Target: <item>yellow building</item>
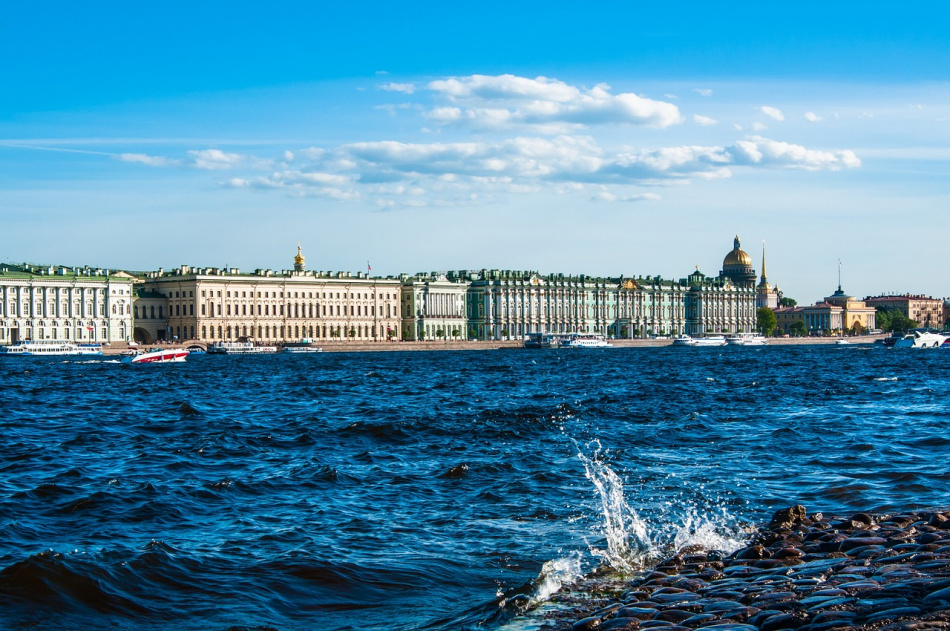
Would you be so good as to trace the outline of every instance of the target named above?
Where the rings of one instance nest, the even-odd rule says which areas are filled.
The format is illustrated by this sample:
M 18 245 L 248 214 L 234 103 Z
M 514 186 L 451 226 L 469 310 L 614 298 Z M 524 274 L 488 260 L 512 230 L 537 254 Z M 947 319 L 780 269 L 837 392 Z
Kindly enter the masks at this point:
M 866 297 L 865 302 L 872 307 L 898 311 L 906 318 L 916 321 L 920 327 L 940 329 L 945 328 L 944 300 L 921 295 L 906 295 Z
M 306 271 L 299 247 L 292 271 L 257 270 L 251 274 L 242 274 L 239 269 L 193 268 L 187 266 L 168 272 L 161 270 L 146 274 L 141 283 L 134 309 L 136 340 L 149 343 L 157 339 L 206 342 L 251 340 L 272 344 L 298 341 L 303 338 L 319 340 L 383 341 L 398 336 L 400 283 L 398 279 L 371 277 L 364 273 Z

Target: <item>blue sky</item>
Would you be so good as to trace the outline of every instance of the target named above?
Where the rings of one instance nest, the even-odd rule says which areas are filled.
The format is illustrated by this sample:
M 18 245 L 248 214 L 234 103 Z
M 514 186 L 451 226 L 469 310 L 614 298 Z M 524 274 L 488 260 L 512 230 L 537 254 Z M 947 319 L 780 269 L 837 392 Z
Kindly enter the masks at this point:
M 950 154 L 949 7 L 895 8 L 889 3 L 701 4 L 575 3 L 334 3 L 168 2 L 144 8 L 128 3 L 51 3 L 7 7 L 0 21 L 0 212 L 6 235 L 0 260 L 150 269 L 188 265 L 285 269 L 301 242 L 310 269 L 362 271 L 368 259 L 377 274 L 491 267 L 588 274 L 685 276 L 696 268 L 715 275 L 737 232 L 759 268 L 763 240 L 767 243 L 769 280 L 803 303 L 833 292 L 841 258 L 845 290 L 858 295 L 905 291 L 950 296 L 945 265 Z

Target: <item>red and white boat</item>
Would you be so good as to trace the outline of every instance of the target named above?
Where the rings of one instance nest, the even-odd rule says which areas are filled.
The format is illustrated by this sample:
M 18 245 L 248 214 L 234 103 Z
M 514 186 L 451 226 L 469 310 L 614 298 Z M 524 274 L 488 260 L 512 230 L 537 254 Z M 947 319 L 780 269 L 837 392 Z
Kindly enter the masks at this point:
M 140 352 L 132 356 L 129 360 L 132 363 L 157 363 L 180 362 L 184 361 L 189 354 L 189 351 L 185 349 L 170 349 L 157 348 L 144 352 Z

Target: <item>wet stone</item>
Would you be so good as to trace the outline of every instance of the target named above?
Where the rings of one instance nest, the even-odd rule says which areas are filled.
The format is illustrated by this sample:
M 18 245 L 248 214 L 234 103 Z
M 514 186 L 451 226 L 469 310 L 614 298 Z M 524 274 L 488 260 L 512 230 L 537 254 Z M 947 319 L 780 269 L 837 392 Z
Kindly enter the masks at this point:
M 816 624 L 833 620 L 842 620 L 849 621 L 855 618 L 857 614 L 851 611 L 825 611 L 816 615 L 812 621 L 812 624 Z
M 856 605 L 860 607 L 869 609 L 871 613 L 888 609 L 898 608 L 906 605 L 910 602 L 905 598 L 882 598 L 880 599 L 863 599 L 856 601 Z
M 867 620 L 870 623 L 887 619 L 896 619 L 906 617 L 919 615 L 921 612 L 920 608 L 909 606 L 881 611 L 869 616 Z
M 719 620 L 719 617 L 710 613 L 698 613 L 700 614 L 695 614 L 691 617 L 683 621 L 684 626 L 691 627 L 697 627 L 697 626 Z
M 691 612 L 678 609 L 668 609 L 657 613 L 653 618 L 657 620 L 664 620 L 679 623 L 684 621 L 694 616 L 696 612 Z
M 626 606 L 618 610 L 615 617 L 635 618 L 634 619 L 644 620 L 651 619 L 657 611 L 652 608 Z
M 580 620 L 574 623 L 571 627 L 572 631 L 590 631 L 594 629 L 598 629 L 602 625 L 602 621 L 600 617 L 592 616 Z
M 808 607 L 808 611 L 815 612 L 830 608 L 839 606 L 854 602 L 854 599 L 849 597 L 845 597 L 843 598 L 836 598 L 823 601 L 825 602 L 816 603 Z
M 941 589 L 928 594 L 928 595 L 923 598 L 923 602 L 928 603 L 942 600 L 950 603 L 950 587 L 946 587 L 948 588 Z
M 768 618 L 761 623 L 759 627 L 759 631 L 777 631 L 781 629 L 796 628 L 800 627 L 807 619 L 807 615 L 799 612 L 793 613 L 784 613 L 775 615 Z
M 588 607 L 577 605 L 579 615 L 568 622 L 563 613 L 548 613 L 553 619 L 561 616 L 555 626 L 539 626 L 539 631 L 634 629 L 733 629 L 737 631 L 798 629 L 816 631 L 853 628 L 857 631 L 919 631 L 943 629 L 950 631 L 950 522 L 950 512 L 918 513 L 889 517 L 861 513 L 842 518 L 795 519 L 778 527 L 753 534 L 746 546 L 728 555 L 691 548 L 683 551 L 640 578 L 599 594 L 621 594 L 622 606 L 600 595 Z

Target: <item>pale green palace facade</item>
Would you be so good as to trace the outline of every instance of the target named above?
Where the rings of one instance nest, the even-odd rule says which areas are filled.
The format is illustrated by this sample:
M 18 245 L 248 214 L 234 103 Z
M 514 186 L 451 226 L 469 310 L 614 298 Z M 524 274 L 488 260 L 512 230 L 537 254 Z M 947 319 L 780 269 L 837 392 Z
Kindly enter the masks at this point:
M 51 340 L 100 343 L 127 342 L 132 339 L 133 325 L 132 306 L 133 300 L 132 279 L 127 275 L 103 269 L 9 265 L 0 266 L 0 346 L 28 340 Z

